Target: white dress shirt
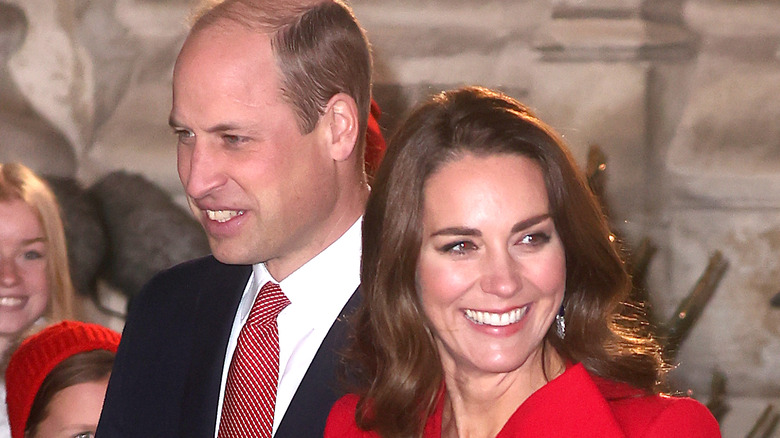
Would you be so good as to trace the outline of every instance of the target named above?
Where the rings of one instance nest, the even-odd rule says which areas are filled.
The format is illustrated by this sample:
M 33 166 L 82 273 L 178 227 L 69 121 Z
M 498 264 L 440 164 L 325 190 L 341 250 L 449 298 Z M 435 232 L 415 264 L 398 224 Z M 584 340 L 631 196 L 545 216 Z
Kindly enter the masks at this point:
M 2 377 L 0 377 L 0 408 L 2 408 L 2 411 L 0 411 L 0 438 L 11 438 L 10 428 L 6 402 L 6 396 L 5 383 Z
M 273 426 L 274 435 L 295 393 L 327 333 L 343 308 L 359 285 L 361 246 L 361 217 L 335 242 L 279 283 L 280 287 L 291 303 L 278 315 L 280 353 L 279 380 Z M 228 344 L 222 374 L 215 432 L 215 438 L 218 432 L 227 377 L 239 334 L 246 321 L 259 289 L 268 281 L 274 281 L 263 263 L 252 266 L 253 270 L 238 307 Z

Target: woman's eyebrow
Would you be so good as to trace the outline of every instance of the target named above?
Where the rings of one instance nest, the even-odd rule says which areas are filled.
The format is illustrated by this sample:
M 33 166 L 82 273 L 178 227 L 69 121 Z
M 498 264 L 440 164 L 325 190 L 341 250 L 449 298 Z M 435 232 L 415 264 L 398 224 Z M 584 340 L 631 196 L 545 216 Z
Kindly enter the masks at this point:
M 449 227 L 437 231 L 431 234 L 431 237 L 445 235 L 471 236 L 478 237 L 482 235 L 481 231 L 472 228 L 464 227 Z
M 431 237 L 444 235 L 455 236 L 466 236 L 481 237 L 482 235 L 481 231 L 477 229 L 466 227 L 446 227 L 431 234 Z M 542 222 L 550 217 L 550 213 L 544 213 L 546 214 L 537 215 L 519 222 L 513 226 L 511 232 L 514 233 L 518 232 Z
M 518 232 L 535 225 L 542 222 L 550 217 L 550 213 L 544 213 L 546 214 L 537 215 L 519 222 L 512 227 L 512 233 Z

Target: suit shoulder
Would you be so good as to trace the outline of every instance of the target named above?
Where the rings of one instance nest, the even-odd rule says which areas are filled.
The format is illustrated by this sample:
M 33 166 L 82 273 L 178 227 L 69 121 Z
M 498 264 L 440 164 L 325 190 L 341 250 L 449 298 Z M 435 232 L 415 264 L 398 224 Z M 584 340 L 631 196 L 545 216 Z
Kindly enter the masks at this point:
M 240 284 L 245 283 L 251 273 L 251 266 L 245 265 L 229 265 L 221 263 L 212 256 L 206 256 L 179 264 L 161 271 L 153 276 L 138 295 L 138 299 L 142 301 L 150 299 L 157 295 L 165 295 L 169 297 L 178 299 L 178 295 L 183 294 L 191 295 L 192 290 L 217 287 L 233 287 L 233 283 Z M 225 280 L 231 284 L 224 284 Z
M 229 265 L 220 262 L 211 255 L 187 261 L 161 271 L 153 277 L 150 282 L 161 281 L 184 278 L 207 278 L 214 275 L 234 275 L 244 272 L 248 275 L 251 271 L 251 266 L 247 265 Z

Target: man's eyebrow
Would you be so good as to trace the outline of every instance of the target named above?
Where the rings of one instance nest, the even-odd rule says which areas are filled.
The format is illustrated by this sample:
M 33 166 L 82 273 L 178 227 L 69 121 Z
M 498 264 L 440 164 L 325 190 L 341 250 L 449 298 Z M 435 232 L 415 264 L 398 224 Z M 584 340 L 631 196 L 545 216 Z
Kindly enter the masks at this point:
M 205 132 L 209 133 L 222 132 L 234 130 L 241 128 L 238 124 L 234 123 L 221 123 L 206 129 Z
M 234 130 L 241 128 L 238 123 L 230 122 L 224 122 L 211 127 L 204 131 L 208 133 L 222 132 Z M 169 126 L 173 128 L 183 126 L 174 116 L 170 116 L 168 122 Z

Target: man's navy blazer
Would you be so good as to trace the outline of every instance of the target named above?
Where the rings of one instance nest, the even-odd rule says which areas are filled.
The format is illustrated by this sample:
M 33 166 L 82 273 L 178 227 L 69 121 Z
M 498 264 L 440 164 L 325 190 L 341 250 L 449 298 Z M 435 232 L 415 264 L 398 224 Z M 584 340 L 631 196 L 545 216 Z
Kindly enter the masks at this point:
M 132 301 L 111 377 L 97 433 L 102 438 L 166 437 L 214 438 L 220 384 L 227 346 L 233 322 L 241 297 L 252 271 L 251 266 L 225 265 L 210 256 L 182 264 L 155 276 Z M 322 437 L 329 409 L 340 395 L 336 374 L 338 351 L 344 346 L 347 335 L 346 317 L 358 304 L 360 293 L 356 291 L 326 336 L 288 408 L 274 437 Z

